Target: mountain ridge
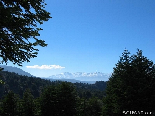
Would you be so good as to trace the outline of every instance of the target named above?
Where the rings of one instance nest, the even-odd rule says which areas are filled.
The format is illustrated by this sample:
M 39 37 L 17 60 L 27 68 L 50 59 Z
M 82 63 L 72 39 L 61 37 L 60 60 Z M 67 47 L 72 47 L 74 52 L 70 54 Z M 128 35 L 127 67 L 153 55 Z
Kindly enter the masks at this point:
M 57 79 L 76 79 L 82 81 L 107 81 L 110 76 L 110 74 L 108 74 L 100 72 L 89 73 L 83 72 L 72 73 L 68 72 L 64 72 L 64 73 L 53 75 L 52 75 L 46 78 Z
M 78 83 L 82 82 L 80 83 L 86 83 L 93 84 L 97 81 L 107 81 L 110 75 L 111 74 L 108 74 L 100 72 L 89 73 L 83 72 L 69 73 L 71 72 L 64 72 L 64 73 L 53 75 L 52 75 L 48 77 L 40 77 L 40 78 L 52 81 L 56 81 L 57 80 L 70 82 L 74 83 L 78 82 Z M 5 68 L 4 69 L 3 71 L 14 72 L 20 75 L 24 75 L 30 77 L 37 77 L 30 74 L 31 73 L 26 72 L 19 68 L 11 66 L 1 65 L 0 66 L 1 68 Z
M 4 68 L 2 71 L 14 72 L 20 75 L 22 75 L 25 76 L 23 75 L 30 77 L 36 77 L 27 72 L 19 68 L 11 66 L 1 65 L 0 66 L 2 68 Z

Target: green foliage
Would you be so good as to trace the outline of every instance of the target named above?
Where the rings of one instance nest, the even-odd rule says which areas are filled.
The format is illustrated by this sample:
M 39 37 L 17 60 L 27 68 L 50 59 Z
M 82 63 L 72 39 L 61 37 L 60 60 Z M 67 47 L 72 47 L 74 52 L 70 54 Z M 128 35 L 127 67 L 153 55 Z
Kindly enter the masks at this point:
M 40 100 L 41 98 L 40 102 L 41 106 L 41 114 L 44 116 L 51 116 L 49 115 L 53 116 L 56 111 L 55 112 L 56 108 L 57 101 L 56 98 L 57 100 L 56 91 L 57 93 L 55 86 L 49 86 L 51 87 L 46 88 L 42 94 Z
M 98 90 L 103 91 L 106 89 L 106 82 L 104 81 L 96 81 L 95 84 L 98 89 Z
M 105 94 L 106 82 L 102 81 L 98 81 L 94 84 L 90 84 L 82 83 L 74 83 L 75 87 L 76 87 L 76 91 L 77 91 L 79 97 L 82 98 L 88 99 L 92 97 L 99 97 L 97 98 L 102 99 Z
M 20 98 L 24 97 L 23 96 L 24 91 L 28 88 L 30 89 L 32 94 L 35 97 L 33 98 L 39 97 L 42 92 L 43 88 L 50 85 L 56 85 L 62 83 L 61 81 L 52 81 L 46 80 L 36 77 L 31 77 L 19 75 L 15 73 L 12 72 L 2 71 L 1 70 L 0 75 L 3 75 L 1 79 L 6 82 L 4 83 L 6 84 L 0 85 L 0 98 L 5 94 L 6 94 L 7 91 L 12 90 L 14 93 L 19 94 Z M 78 95 L 81 98 L 86 97 L 84 98 L 88 99 L 94 96 L 100 98 L 98 99 L 102 99 L 105 95 L 104 88 L 105 90 L 104 86 L 106 86 L 106 82 L 102 81 L 101 82 L 97 82 L 94 84 L 76 83 L 74 83 L 75 88 Z M 103 90 L 102 88 L 103 86 Z
M 78 98 L 77 111 L 77 116 L 100 116 L 102 114 L 102 110 L 103 104 L 102 100 L 101 100 L 96 97 L 92 97 L 88 99 L 83 98 L 79 99 Z
M 17 105 L 18 99 L 19 99 L 17 95 L 15 95 L 11 90 L 4 98 L 2 102 L 1 103 L 1 110 L 0 114 L 4 116 L 4 115 L 7 116 L 14 116 L 18 114 L 18 109 L 17 111 L 18 107 L 18 103 Z
M 104 105 L 103 110 L 104 114 L 108 115 L 112 115 L 116 113 L 122 114 L 123 111 L 155 111 L 154 109 L 155 99 L 155 89 L 154 91 L 155 85 L 155 68 L 153 62 L 144 57 L 141 50 L 138 50 L 137 54 L 135 55 L 130 56 L 130 54 L 126 49 L 120 58 L 120 61 L 117 63 L 112 75 L 107 83 L 106 96 L 104 99 Z
M 16 106 L 14 112 L 18 115 L 24 116 L 29 115 L 29 116 L 33 115 L 42 116 L 49 116 L 47 115 L 53 116 L 57 115 L 58 116 L 89 116 L 90 114 L 95 115 L 96 113 L 96 115 L 100 114 L 100 107 L 102 107 L 101 98 L 106 95 L 104 95 L 104 91 L 100 90 L 103 85 L 104 87 L 104 82 L 96 82 L 101 84 L 92 84 L 78 83 L 72 84 L 68 82 L 64 82 L 58 81 L 50 82 L 49 80 L 45 80 L 40 78 L 23 76 L 19 75 L 18 74 L 5 71 L 1 71 L 0 74 L 4 75 L 3 76 L 2 80 L 6 82 L 4 85 L 0 85 L 0 96 L 1 100 L 0 105 L 0 113 L 2 113 L 3 109 L 3 102 L 6 103 L 3 96 L 7 96 L 9 94 L 9 90 L 14 92 L 12 95 L 18 94 L 20 97 L 20 99 L 16 99 L 15 106 Z M 15 98 L 16 97 L 12 97 L 11 99 Z M 6 109 L 5 112 L 7 112 Z
M 77 93 L 76 93 L 74 85 L 70 83 L 66 83 L 64 82 L 59 85 L 61 86 L 58 86 L 58 93 L 57 97 L 59 102 L 60 114 L 58 115 L 65 116 L 75 116 L 76 112 L 76 107 L 77 97 Z
M 12 72 L 2 71 L 0 71 L 0 75 L 3 75 L 2 80 L 6 82 L 4 83 L 6 84 L 0 85 L 0 98 L 4 95 L 10 90 L 12 90 L 14 93 L 19 94 L 20 98 L 24 97 L 23 96 L 23 94 L 28 87 L 30 89 L 32 94 L 35 98 L 40 96 L 41 93 L 43 88 L 52 84 L 56 83 L 58 82 L 50 82 L 49 80 L 45 80 L 40 78 L 32 77 L 22 76 Z
M 26 89 L 23 96 L 23 103 L 24 115 L 22 116 L 34 116 L 35 112 L 34 113 L 35 109 L 35 106 L 34 99 L 33 95 L 32 95 L 30 90 L 28 89 Z
M 0 3 L 0 52 L 0 56 L 2 59 L 1 63 L 6 63 L 9 61 L 8 60 L 20 66 L 23 64 L 21 63 L 25 61 L 29 62 L 29 59 L 32 58 L 37 57 L 38 49 L 34 48 L 35 46 L 39 45 L 43 47 L 48 46 L 46 45 L 44 40 L 41 40 L 37 39 L 37 36 L 40 36 L 39 31 L 43 29 L 37 27 L 37 24 L 43 24 L 44 21 L 48 21 L 50 17 L 50 13 L 45 10 L 45 4 L 44 0 L 1 0 Z M 32 38 L 34 42 L 30 42 L 32 41 Z
M 88 105 L 86 109 L 87 113 L 88 116 L 100 116 L 102 111 L 102 108 L 103 104 L 101 100 L 95 97 L 91 98 L 90 98 L 88 102 Z
M 70 83 L 66 83 L 64 82 L 56 86 L 51 86 L 46 88 L 42 94 L 41 99 L 41 114 L 44 116 L 74 116 L 76 113 L 76 100 L 77 102 L 76 94 L 74 86 Z
M 0 84 L 5 84 L 5 82 L 1 80 L 2 76 L 0 73 Z M 4 70 L 2 69 L 5 69 L 0 67 L 0 71 Z

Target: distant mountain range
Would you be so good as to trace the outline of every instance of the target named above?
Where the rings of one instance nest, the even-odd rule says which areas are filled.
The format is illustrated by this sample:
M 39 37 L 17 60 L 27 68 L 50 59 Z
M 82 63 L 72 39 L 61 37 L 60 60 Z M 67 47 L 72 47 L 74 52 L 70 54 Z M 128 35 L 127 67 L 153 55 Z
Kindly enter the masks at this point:
M 79 84 L 80 82 L 83 83 L 93 84 L 97 81 L 107 81 L 110 76 L 110 74 L 107 74 L 99 72 L 89 73 L 79 72 L 75 73 L 65 72 L 63 73 L 54 75 L 44 78 L 45 77 L 40 77 L 40 78 L 52 81 L 56 81 L 57 80 L 70 82 L 74 83 L 78 82 Z M 31 77 L 36 77 L 30 74 L 31 73 L 26 72 L 19 68 L 10 66 L 2 65 L 0 65 L 0 67 L 4 68 L 4 70 L 2 71 L 14 72 L 20 75 L 23 75 Z
M 50 77 L 47 78 L 52 79 L 74 79 L 82 81 L 107 81 L 110 76 L 110 74 L 106 74 L 101 72 L 88 73 L 82 72 L 73 73 L 67 72 L 66 72 L 59 74 L 50 76 Z
M 66 79 L 64 78 L 60 79 L 46 78 L 41 78 L 44 79 L 52 81 L 56 81 L 59 80 L 60 81 L 64 81 L 74 83 L 82 83 L 95 84 L 96 81 L 82 81 L 74 79 Z
M 30 76 L 34 77 L 36 77 L 30 74 L 31 73 L 26 72 L 19 68 L 10 66 L 2 65 L 0 65 L 1 68 L 5 68 L 4 69 L 3 71 L 14 72 L 20 75 L 21 75 L 25 76 L 23 75 L 27 76 L 32 77 Z

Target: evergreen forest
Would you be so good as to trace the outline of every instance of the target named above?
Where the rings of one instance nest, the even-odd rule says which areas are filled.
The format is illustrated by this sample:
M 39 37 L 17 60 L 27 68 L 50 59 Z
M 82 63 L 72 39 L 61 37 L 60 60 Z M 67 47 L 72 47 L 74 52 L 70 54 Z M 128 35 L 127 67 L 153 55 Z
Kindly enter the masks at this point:
M 78 83 L 74 83 L 58 81 L 53 81 L 42 79 L 38 77 L 31 77 L 19 75 L 13 72 L 1 71 L 0 70 L 1 79 L 5 82 L 4 84 L 0 84 L 0 115 L 3 116 L 57 116 L 78 116 L 76 115 L 83 116 L 97 116 L 101 115 L 102 111 L 103 104 L 102 100 L 105 95 L 106 82 L 102 81 L 98 81 L 94 84 Z
M 139 116 L 148 115 L 155 116 L 155 65 L 152 60 L 150 60 L 142 54 L 142 50 L 137 50 L 136 54 L 131 55 L 129 51 L 125 49 L 120 58 L 113 69 L 112 75 L 107 82 L 102 81 L 98 81 L 94 84 L 75 83 L 45 80 L 40 78 L 34 77 L 22 76 L 12 72 L 2 71 L 4 69 L 0 67 L 0 116 L 123 116 L 130 116 L 135 115 Z M 44 40 L 39 39 L 41 29 L 40 25 L 52 18 L 50 12 L 46 11 L 45 6 L 47 5 L 44 0 L 0 0 L 0 64 L 11 62 L 15 65 L 22 66 L 23 62 L 30 62 L 30 59 L 37 57 L 39 49 L 35 46 L 44 47 L 48 45 Z M 128 15 L 132 18 L 138 17 L 137 21 L 142 22 L 138 20 L 147 18 L 152 20 L 153 18 L 143 17 L 139 18 L 139 14 L 147 13 L 143 7 L 142 12 L 138 8 L 138 15 L 133 15 L 137 11 L 131 8 L 132 12 L 131 16 L 128 14 L 131 12 L 123 13 Z M 144 39 L 141 31 L 140 35 L 140 39 L 138 35 L 138 43 Z M 84 44 L 84 50 L 86 41 L 83 41 L 82 35 L 78 40 L 82 39 L 80 46 Z M 131 44 L 135 43 L 135 47 L 137 43 L 133 40 L 137 40 L 132 36 Z M 94 51 L 94 47 L 98 47 L 96 43 L 97 39 L 92 43 Z M 107 18 L 111 17 L 108 6 L 108 12 Z M 95 35 L 88 39 L 101 37 L 100 36 L 96 37 L 96 32 Z M 93 13 L 93 21 L 97 15 Z M 115 50 L 112 43 L 114 38 L 109 45 L 113 46 L 113 50 Z M 125 19 L 118 16 L 120 20 L 118 22 Z M 111 24 L 113 24 L 118 21 L 114 20 Z M 130 33 L 131 30 L 126 30 L 124 31 Z M 102 46 L 97 51 L 101 52 Z M 147 20 L 147 28 L 150 20 Z M 85 49 L 90 53 L 91 49 Z M 86 25 L 91 23 L 87 20 Z M 123 24 L 124 25 L 131 21 L 127 19 L 128 22 Z M 125 44 L 129 40 L 125 39 Z M 124 11 L 118 7 L 121 12 Z M 140 24 L 140 27 L 146 27 Z M 117 36 L 112 34 L 118 40 Z M 144 47 L 145 43 L 140 45 Z M 150 29 L 146 28 L 145 32 Z M 65 18 L 60 16 L 62 20 Z M 110 26 L 108 22 L 108 30 Z M 133 25 L 131 25 L 131 29 L 133 29 Z M 123 34 L 121 30 L 119 34 Z M 153 54 L 151 50 L 149 54 Z M 113 32 L 110 28 L 110 33 Z M 58 45 L 61 42 L 57 41 Z M 119 25 L 123 27 L 120 22 Z M 73 32 L 67 31 L 71 34 Z M 58 14 L 57 11 L 53 11 Z M 59 28 L 59 25 L 55 26 Z M 76 48 L 78 52 L 80 50 Z M 99 56 L 98 58 L 104 58 Z M 83 25 L 84 23 L 79 22 Z M 135 5 L 130 5 L 135 7 Z M 73 15 L 77 17 L 76 14 Z M 55 45 L 55 40 L 53 42 Z M 74 12 L 72 10 L 68 10 Z M 87 31 L 88 35 L 89 31 Z M 67 19 L 68 21 L 68 14 Z
M 119 115 L 129 116 L 136 115 L 140 116 L 147 115 L 155 116 L 155 106 L 154 108 L 155 100 L 155 64 L 150 60 L 143 56 L 141 50 L 138 50 L 136 54 L 130 56 L 130 52 L 128 50 L 124 50 L 120 59 L 114 68 L 111 76 L 108 81 L 98 81 L 94 84 L 64 82 L 60 81 L 53 81 L 42 79 L 38 77 L 34 77 L 22 76 L 15 73 L 14 72 L 0 71 L 1 79 L 4 83 L 0 83 L 0 116 L 111 116 Z

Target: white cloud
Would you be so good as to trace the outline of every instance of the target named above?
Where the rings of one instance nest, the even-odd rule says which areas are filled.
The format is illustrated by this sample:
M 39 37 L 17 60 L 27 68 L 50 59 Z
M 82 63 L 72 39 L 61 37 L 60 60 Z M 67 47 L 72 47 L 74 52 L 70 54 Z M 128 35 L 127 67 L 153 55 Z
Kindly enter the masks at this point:
M 59 69 L 66 68 L 59 65 L 44 65 L 38 66 L 40 65 L 36 65 L 32 66 L 25 66 L 28 68 L 41 69 Z

